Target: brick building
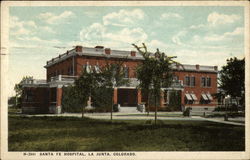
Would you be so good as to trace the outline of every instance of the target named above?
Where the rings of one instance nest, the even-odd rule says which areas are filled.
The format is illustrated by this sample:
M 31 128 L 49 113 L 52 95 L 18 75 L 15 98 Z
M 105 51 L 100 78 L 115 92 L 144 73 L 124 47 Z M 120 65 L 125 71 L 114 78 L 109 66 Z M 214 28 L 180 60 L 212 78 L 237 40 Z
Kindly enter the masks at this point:
M 135 72 L 136 66 L 144 59 L 141 55 L 134 51 L 111 50 L 110 48 L 105 48 L 102 46 L 97 46 L 93 48 L 77 46 L 75 48 L 48 61 L 45 66 L 47 71 L 46 80 L 28 80 L 23 83 L 24 92 L 22 100 L 22 111 L 25 113 L 61 113 L 62 87 L 67 86 L 74 83 L 75 79 L 80 76 L 84 68 L 98 69 L 104 66 L 107 62 L 112 63 L 116 61 L 123 61 L 125 76 L 124 78 L 129 78 L 131 84 L 123 86 L 114 89 L 114 104 L 120 104 L 121 106 L 135 106 L 145 101 L 145 97 L 142 97 L 141 91 L 136 89 L 138 83 Z M 170 88 L 162 89 L 162 97 L 160 103 L 160 107 L 167 107 L 170 99 L 169 94 L 174 91 L 179 91 L 181 94 L 180 102 L 184 108 L 189 107 L 202 110 L 213 110 L 217 103 L 211 95 L 217 92 L 217 66 L 186 65 L 182 67 L 178 66 L 173 66 L 174 70 L 174 82 Z

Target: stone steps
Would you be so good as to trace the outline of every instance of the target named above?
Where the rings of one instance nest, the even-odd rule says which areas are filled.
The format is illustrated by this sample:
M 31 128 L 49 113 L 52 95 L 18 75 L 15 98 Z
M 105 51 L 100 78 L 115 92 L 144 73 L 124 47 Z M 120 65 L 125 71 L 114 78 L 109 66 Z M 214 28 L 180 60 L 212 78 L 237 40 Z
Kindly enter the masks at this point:
M 138 112 L 137 107 L 120 107 L 119 113 L 139 113 L 139 110 Z

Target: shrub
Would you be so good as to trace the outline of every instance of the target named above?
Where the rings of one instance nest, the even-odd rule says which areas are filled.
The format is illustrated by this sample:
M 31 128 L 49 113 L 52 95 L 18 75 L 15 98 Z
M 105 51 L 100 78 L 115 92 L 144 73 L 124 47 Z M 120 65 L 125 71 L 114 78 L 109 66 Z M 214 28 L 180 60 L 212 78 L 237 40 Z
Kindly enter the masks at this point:
M 188 116 L 189 117 L 190 116 L 190 112 L 191 108 L 189 107 L 184 110 L 186 111 L 183 111 L 183 116 Z
M 78 113 L 82 112 L 82 105 L 83 105 L 81 101 L 80 103 L 80 98 L 78 98 L 77 93 L 76 95 L 75 90 L 73 86 L 69 86 L 67 87 L 63 87 L 62 90 L 63 88 L 62 103 L 62 112 L 74 113 Z

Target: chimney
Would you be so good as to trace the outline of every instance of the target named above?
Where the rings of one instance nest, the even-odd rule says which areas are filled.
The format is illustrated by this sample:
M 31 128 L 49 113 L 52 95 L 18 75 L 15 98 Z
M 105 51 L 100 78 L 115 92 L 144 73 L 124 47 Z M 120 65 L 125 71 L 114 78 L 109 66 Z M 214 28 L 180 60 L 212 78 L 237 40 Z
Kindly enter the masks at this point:
M 66 53 L 68 56 L 69 52 L 68 49 Z
M 200 67 L 197 63 L 196 65 L 196 70 L 199 70 L 200 68 Z
M 104 49 L 104 46 L 97 46 L 94 48 L 99 49 Z
M 135 51 L 131 51 L 130 55 L 134 57 L 136 56 L 136 52 Z
M 105 54 L 110 55 L 111 53 L 111 49 L 109 48 L 105 48 Z
M 218 71 L 218 66 L 214 66 L 214 70 L 217 71 Z
M 82 52 L 82 46 L 76 46 L 75 48 L 76 52 Z

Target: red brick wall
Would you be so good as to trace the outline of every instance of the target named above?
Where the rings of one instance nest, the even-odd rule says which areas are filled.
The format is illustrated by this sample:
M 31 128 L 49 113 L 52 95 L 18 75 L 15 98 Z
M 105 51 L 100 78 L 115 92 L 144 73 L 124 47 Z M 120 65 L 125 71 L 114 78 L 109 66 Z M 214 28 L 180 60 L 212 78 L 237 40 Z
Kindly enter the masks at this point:
M 184 90 L 182 93 L 182 104 L 184 104 L 184 100 L 186 91 L 188 91 L 190 94 L 193 90 L 193 93 L 197 96 L 198 102 L 201 98 L 201 94 L 202 92 L 206 93 L 208 92 L 211 94 L 217 93 L 217 75 L 216 73 L 200 72 L 191 72 L 185 71 L 179 72 L 181 71 L 175 71 L 174 74 L 178 76 L 179 80 L 182 80 L 184 84 L 185 75 L 186 76 L 194 76 L 195 78 L 195 86 L 193 87 L 184 85 Z M 201 78 L 202 76 L 206 77 L 210 77 L 211 79 L 211 87 L 202 87 L 201 84 Z M 210 106 L 214 106 L 216 102 L 216 101 L 214 98 L 213 101 L 209 104 L 199 104 L 201 103 L 195 104 L 191 104 L 194 106 L 199 106 L 203 105 Z
M 49 88 L 37 87 L 38 88 L 30 87 L 25 87 L 23 90 L 24 92 L 22 96 L 22 107 L 36 107 L 40 108 L 40 112 L 43 113 L 44 113 L 48 112 L 49 104 Z M 31 92 L 33 95 L 33 99 L 31 101 L 27 102 L 26 100 L 26 96 L 27 92 Z
M 57 71 L 58 76 L 59 74 L 64 75 L 68 75 L 68 69 L 71 67 L 73 67 L 73 62 L 72 64 L 73 60 L 72 57 L 70 58 L 55 64 L 47 68 L 47 81 L 50 81 L 50 78 L 54 76 L 55 76 L 55 72 Z
M 98 65 L 101 67 L 102 67 L 106 65 L 106 63 L 114 63 L 120 60 L 118 59 L 114 59 L 106 60 L 105 58 L 101 57 L 89 57 L 81 56 L 77 56 L 76 59 L 76 64 L 77 62 L 76 69 L 76 75 L 80 75 L 83 69 L 83 67 L 88 61 L 89 65 L 96 65 L 98 61 Z M 135 72 L 136 67 L 138 63 L 138 61 L 134 60 L 130 60 L 128 59 L 124 61 L 123 65 L 127 65 L 125 66 L 129 67 L 129 78 L 134 78 L 136 77 Z

